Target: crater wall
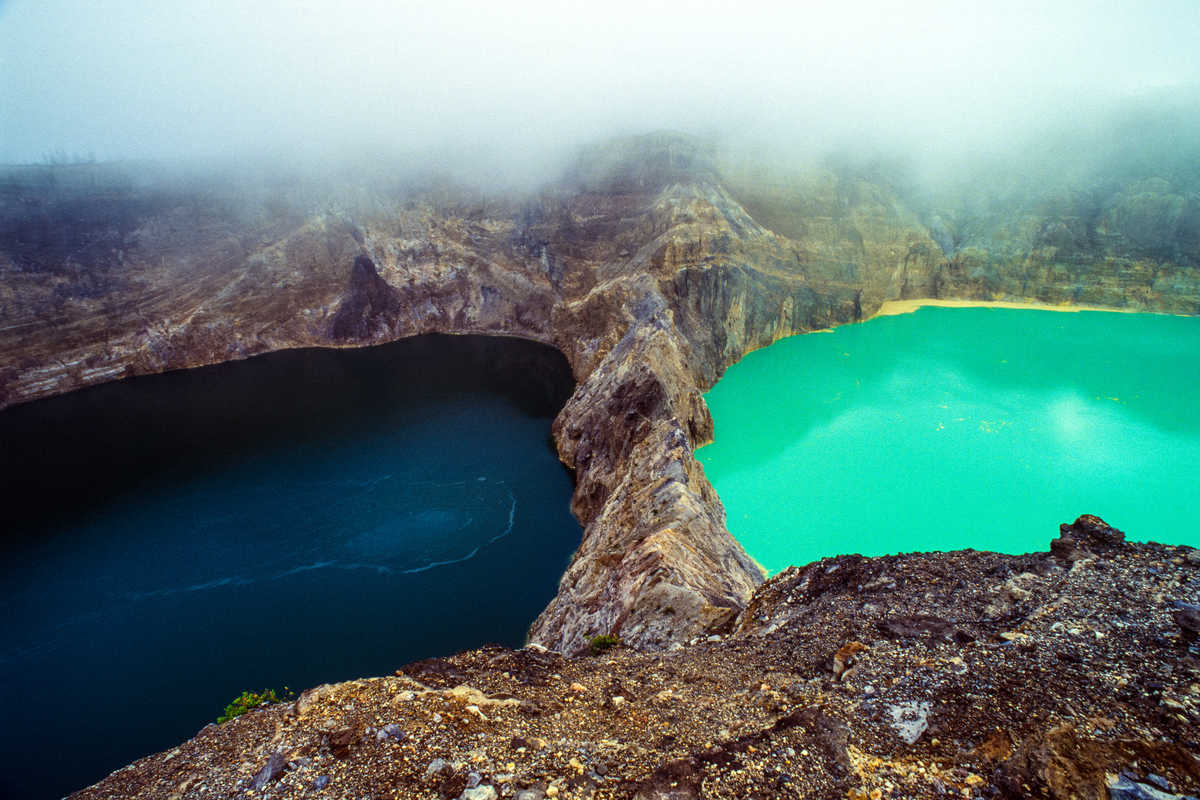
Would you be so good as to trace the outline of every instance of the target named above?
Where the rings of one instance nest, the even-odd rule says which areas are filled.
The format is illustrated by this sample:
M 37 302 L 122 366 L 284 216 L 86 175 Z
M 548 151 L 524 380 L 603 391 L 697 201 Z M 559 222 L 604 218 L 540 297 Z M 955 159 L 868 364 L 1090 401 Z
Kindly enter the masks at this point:
M 363 187 L 313 211 L 313 204 L 251 207 L 222 201 L 213 192 L 146 189 L 103 173 L 66 179 L 33 169 L 10 173 L 0 192 L 0 407 L 125 377 L 215 363 L 285 348 L 367 346 L 427 332 L 509 335 L 553 344 L 567 356 L 578 386 L 553 426 L 561 458 L 577 475 L 572 507 L 585 532 L 556 597 L 531 627 L 531 640 L 566 653 L 579 652 L 597 634 L 613 634 L 637 648 L 663 648 L 730 626 L 764 576 L 726 529 L 723 508 L 692 451 L 713 437 L 713 423 L 701 395 L 742 355 L 782 337 L 864 319 L 887 300 L 922 297 L 1074 303 L 1189 314 L 1200 313 L 1200 237 L 1194 236 L 1195 195 L 1162 180 L 1119 185 L 1099 215 L 1069 204 L 1015 210 L 1007 216 L 933 207 L 869 178 L 819 170 L 785 182 L 724 164 L 701 143 L 675 134 L 655 134 L 596 147 L 558 183 L 530 197 L 489 197 L 441 184 L 401 190 Z M 73 222 L 79 206 L 92 210 L 86 231 Z M 1171 247 L 1146 244 L 1160 228 L 1171 238 Z

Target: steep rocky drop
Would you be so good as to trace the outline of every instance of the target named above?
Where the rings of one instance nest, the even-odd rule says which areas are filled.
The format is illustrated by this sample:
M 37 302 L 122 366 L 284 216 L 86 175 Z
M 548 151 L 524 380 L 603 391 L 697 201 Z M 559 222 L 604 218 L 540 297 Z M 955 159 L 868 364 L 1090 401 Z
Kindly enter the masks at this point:
M 274 705 L 210 727 L 171 751 L 143 759 L 72 797 L 387 797 L 542 800 L 546 798 L 778 798 L 983 797 L 1106 800 L 1182 798 L 1200 793 L 1200 654 L 1189 618 L 1200 592 L 1200 550 L 1134 543 L 1096 517 L 1084 516 L 1062 527 L 1049 552 L 1012 556 L 972 551 L 880 557 L 842 556 L 787 570 L 761 586 L 726 634 L 696 637 L 680 649 L 655 653 L 618 647 L 571 659 L 533 644 L 519 650 L 491 647 L 401 666 L 394 675 L 310 688 L 294 702 Z

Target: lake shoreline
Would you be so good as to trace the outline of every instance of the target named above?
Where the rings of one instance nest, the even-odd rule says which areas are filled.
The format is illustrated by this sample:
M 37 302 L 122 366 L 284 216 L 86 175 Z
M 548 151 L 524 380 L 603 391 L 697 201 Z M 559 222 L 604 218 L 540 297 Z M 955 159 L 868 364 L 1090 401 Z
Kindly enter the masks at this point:
M 1130 308 L 1121 308 L 1068 304 L 1046 304 L 1032 301 L 978 300 L 969 300 L 934 298 L 917 298 L 915 299 L 891 300 L 885 301 L 873 315 L 866 317 L 863 321 L 880 317 L 893 316 L 912 313 L 923 307 L 964 308 L 992 308 L 1022 310 L 1033 310 L 1075 313 L 1089 311 L 1131 314 L 1136 313 L 1147 313 L 1160 314 L 1164 313 Z

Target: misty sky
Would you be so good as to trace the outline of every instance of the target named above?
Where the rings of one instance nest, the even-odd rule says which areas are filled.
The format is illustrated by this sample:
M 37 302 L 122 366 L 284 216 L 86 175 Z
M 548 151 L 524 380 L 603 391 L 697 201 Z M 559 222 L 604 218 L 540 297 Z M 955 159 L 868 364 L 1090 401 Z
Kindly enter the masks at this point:
M 0 0 L 0 162 L 39 162 L 54 154 L 118 158 L 184 158 L 240 155 L 318 160 L 350 153 L 468 152 L 532 156 L 605 135 L 674 128 L 701 134 L 751 133 L 818 144 L 892 136 L 937 146 L 1002 138 L 1018 125 L 1054 110 L 1067 118 L 1152 88 L 1200 84 L 1200 2 L 1193 0 L 994 2 L 930 0 L 761 3 L 561 2 L 388 2 L 384 0 L 215 0 L 187 3 L 170 0 Z

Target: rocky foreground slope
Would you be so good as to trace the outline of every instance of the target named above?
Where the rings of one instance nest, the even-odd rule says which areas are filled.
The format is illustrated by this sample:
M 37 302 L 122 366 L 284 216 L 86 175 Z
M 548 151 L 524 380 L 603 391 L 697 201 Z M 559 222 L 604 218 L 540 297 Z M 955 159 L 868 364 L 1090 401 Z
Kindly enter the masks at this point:
M 668 652 L 640 652 L 623 647 L 571 659 L 532 644 L 521 651 L 490 647 L 402 666 L 393 675 L 316 687 L 297 698 L 202 730 L 193 740 L 124 768 L 74 797 L 83 798 L 387 797 L 542 800 L 546 798 L 786 798 L 977 797 L 1148 800 L 1200 795 L 1200 550 L 1130 542 L 1094 516 L 1063 526 L 1049 553 L 1012 556 L 972 551 L 865 558 L 851 554 L 784 571 L 758 589 L 746 610 L 714 632 Z

